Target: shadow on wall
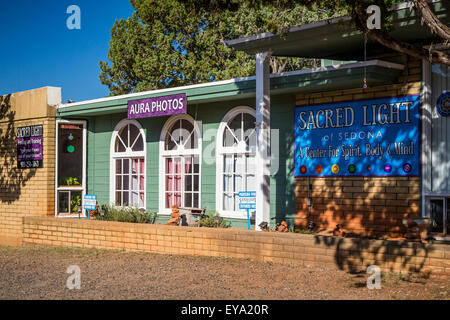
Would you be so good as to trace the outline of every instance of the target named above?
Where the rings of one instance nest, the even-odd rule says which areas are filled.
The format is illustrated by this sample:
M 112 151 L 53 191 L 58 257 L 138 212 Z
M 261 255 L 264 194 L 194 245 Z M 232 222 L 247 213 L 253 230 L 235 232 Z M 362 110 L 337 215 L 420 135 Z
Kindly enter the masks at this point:
M 376 265 L 385 270 L 396 272 L 401 269 L 411 273 L 424 272 L 424 267 L 427 262 L 430 253 L 434 252 L 434 248 L 422 243 L 411 243 L 399 241 L 377 240 L 373 240 L 357 238 L 343 238 L 320 236 L 315 236 L 315 244 L 324 246 L 334 251 L 334 260 L 339 269 L 355 273 L 363 272 L 370 265 Z
M 11 95 L 7 95 L 3 96 L 0 96 L 0 203 L 11 203 L 19 199 L 21 194 L 21 190 L 26 184 L 36 173 L 36 169 L 30 169 L 22 170 L 17 167 L 17 148 L 16 129 L 14 121 L 15 115 L 15 111 L 12 110 L 10 102 L 11 98 Z

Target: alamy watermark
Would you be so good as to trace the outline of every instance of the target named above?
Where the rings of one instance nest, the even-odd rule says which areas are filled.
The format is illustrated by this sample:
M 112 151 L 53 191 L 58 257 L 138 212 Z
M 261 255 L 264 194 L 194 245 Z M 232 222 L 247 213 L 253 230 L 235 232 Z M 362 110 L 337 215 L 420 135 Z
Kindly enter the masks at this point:
M 77 5 L 71 5 L 67 7 L 66 13 L 71 15 L 67 18 L 66 23 L 66 25 L 69 30 L 73 30 L 75 29 L 80 30 L 81 28 L 81 10 L 79 6 Z
M 375 265 L 370 265 L 367 269 L 366 273 L 371 274 L 367 280 L 366 284 L 368 289 L 381 289 L 381 270 L 379 266 Z
M 379 6 L 375 5 L 371 5 L 367 7 L 366 12 L 368 15 L 367 22 L 367 28 L 370 30 L 377 29 L 381 29 L 381 11 Z
M 72 265 L 67 268 L 66 273 L 71 274 L 67 279 L 66 283 L 66 287 L 70 290 L 75 289 L 80 289 L 81 287 L 81 271 L 78 265 Z

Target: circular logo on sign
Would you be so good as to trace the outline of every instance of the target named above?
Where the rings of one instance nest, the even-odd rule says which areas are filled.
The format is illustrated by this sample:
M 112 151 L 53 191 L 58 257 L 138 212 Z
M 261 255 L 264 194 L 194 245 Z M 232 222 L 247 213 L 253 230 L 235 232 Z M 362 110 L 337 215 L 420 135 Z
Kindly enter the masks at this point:
M 411 164 L 407 163 L 406 162 L 403 166 L 403 169 L 405 173 L 409 173 L 412 169 L 412 168 Z
M 331 171 L 335 174 L 337 174 L 338 173 L 340 169 L 338 165 L 336 164 L 334 164 L 331 169 Z
M 386 164 L 384 167 L 385 172 L 389 173 L 390 171 L 391 173 L 392 168 L 393 167 L 389 164 Z
M 351 173 L 355 173 L 356 171 L 356 166 L 354 164 L 350 164 L 348 167 L 348 172 Z
M 307 171 L 306 165 L 305 167 L 304 165 L 300 167 L 300 172 L 303 174 L 305 174 Z
M 440 115 L 445 117 L 450 116 L 450 92 L 443 92 L 439 97 L 437 101 L 437 109 Z
M 321 165 L 317 165 L 315 169 L 315 170 L 317 174 L 321 174 L 323 170 L 322 166 Z

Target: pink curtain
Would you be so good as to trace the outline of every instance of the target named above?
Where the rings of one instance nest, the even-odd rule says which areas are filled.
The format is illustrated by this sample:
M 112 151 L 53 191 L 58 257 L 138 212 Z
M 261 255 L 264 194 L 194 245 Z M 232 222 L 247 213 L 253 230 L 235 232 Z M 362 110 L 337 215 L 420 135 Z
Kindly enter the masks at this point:
M 180 159 L 179 157 L 174 159 L 175 164 L 175 168 L 174 173 L 175 173 L 174 178 L 174 191 L 176 191 L 174 194 L 174 203 L 172 203 L 178 205 L 176 206 L 181 206 L 181 170 L 182 166 L 181 157 Z
M 169 208 L 174 205 L 182 206 L 181 205 L 181 158 L 167 158 L 166 161 L 166 207 Z
M 139 193 L 140 205 L 142 206 L 144 203 L 144 193 L 142 192 L 144 189 L 144 184 L 145 180 L 144 173 L 144 160 L 142 159 L 133 159 L 133 174 L 137 175 L 138 179 L 138 181 L 136 181 Z
M 186 159 L 185 162 L 185 172 L 186 174 L 190 173 L 191 165 L 191 159 L 190 157 L 188 158 L 184 158 Z

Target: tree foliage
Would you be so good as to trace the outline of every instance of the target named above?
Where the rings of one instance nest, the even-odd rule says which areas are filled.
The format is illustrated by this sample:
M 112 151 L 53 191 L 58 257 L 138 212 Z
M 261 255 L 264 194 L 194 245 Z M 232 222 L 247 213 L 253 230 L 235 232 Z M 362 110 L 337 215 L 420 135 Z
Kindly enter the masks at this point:
M 298 25 L 342 15 L 341 7 L 321 9 L 315 4 L 306 5 L 293 3 L 281 8 L 279 3 L 266 3 L 260 5 L 246 0 L 221 1 L 185 0 L 129 0 L 135 10 L 132 17 L 115 22 L 112 28 L 108 60 L 100 62 L 100 81 L 109 87 L 111 95 L 115 95 L 161 88 L 171 87 L 255 75 L 255 58 L 225 45 L 226 40 L 234 39 L 294 25 Z M 316 66 L 317 61 L 312 59 L 271 57 L 271 71 L 276 73 Z
M 333 8 L 349 14 L 358 29 L 366 34 L 368 38 L 392 50 L 418 58 L 428 60 L 434 63 L 441 63 L 450 65 L 450 57 L 448 53 L 450 48 L 450 28 L 442 23 L 436 16 L 432 10 L 427 0 L 414 0 L 410 1 L 392 0 L 272 0 L 245 0 L 251 6 L 259 8 L 267 4 L 269 4 L 283 10 L 294 7 L 300 4 L 307 6 L 314 4 L 319 7 L 325 9 Z M 393 11 L 391 9 L 394 5 L 406 2 L 409 6 L 411 11 L 415 12 L 423 24 L 427 26 L 430 32 L 436 36 L 439 40 L 432 39 L 428 44 L 420 43 L 411 43 L 398 40 L 389 36 L 389 32 L 393 30 L 392 15 Z M 381 30 L 368 30 L 367 25 L 367 17 L 366 10 L 368 6 L 373 4 L 379 6 L 381 10 Z M 273 31 L 285 32 L 290 28 L 285 25 L 276 25 L 271 27 Z M 442 1 L 447 9 L 450 5 L 448 0 Z M 220 10 L 220 5 L 217 5 L 213 8 L 209 7 L 213 10 Z M 222 1 L 216 0 L 215 3 Z

